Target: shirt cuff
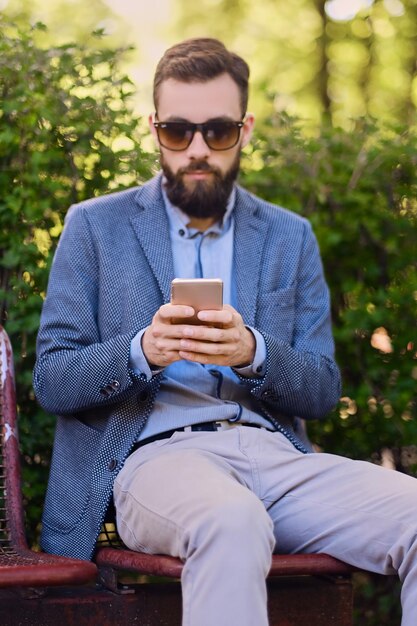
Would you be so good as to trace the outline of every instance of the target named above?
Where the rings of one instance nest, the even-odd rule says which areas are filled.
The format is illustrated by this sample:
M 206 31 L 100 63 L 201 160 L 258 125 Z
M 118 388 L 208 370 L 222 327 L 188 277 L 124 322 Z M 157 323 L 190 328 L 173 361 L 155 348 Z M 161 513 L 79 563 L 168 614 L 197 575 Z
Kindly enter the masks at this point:
M 246 326 L 247 329 L 251 331 L 255 338 L 256 344 L 254 359 L 252 363 L 247 366 L 239 368 L 235 367 L 233 369 L 240 375 L 244 377 L 257 378 L 261 378 L 264 376 L 266 369 L 266 361 L 267 351 L 264 338 L 261 333 L 252 327 Z
M 142 337 L 146 329 L 146 328 L 138 332 L 132 340 L 130 346 L 129 367 L 138 375 L 145 375 L 147 381 L 151 381 L 152 377 L 161 372 L 163 368 L 151 368 L 142 350 Z

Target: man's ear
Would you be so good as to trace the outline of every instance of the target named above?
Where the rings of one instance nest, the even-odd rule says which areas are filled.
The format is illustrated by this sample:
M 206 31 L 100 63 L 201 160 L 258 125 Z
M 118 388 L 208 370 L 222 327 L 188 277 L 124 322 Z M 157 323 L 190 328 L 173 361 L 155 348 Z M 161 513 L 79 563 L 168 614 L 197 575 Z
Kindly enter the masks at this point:
M 148 124 L 152 135 L 157 145 L 159 146 L 159 143 L 157 133 L 153 123 L 155 120 L 155 114 L 153 113 L 154 114 L 149 114 L 148 119 Z
M 249 142 L 252 136 L 255 120 L 254 115 L 248 112 L 245 117 L 244 126 L 243 124 L 242 131 L 241 148 L 245 147 Z

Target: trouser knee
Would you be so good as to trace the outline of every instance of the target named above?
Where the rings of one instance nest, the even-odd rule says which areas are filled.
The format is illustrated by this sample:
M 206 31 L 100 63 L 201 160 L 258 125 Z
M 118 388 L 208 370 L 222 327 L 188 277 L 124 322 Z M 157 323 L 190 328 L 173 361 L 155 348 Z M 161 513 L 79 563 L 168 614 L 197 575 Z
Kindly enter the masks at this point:
M 189 541 L 196 546 L 209 543 L 213 546 L 217 545 L 224 551 L 236 551 L 241 550 L 248 559 L 251 552 L 259 556 L 264 555 L 265 559 L 269 560 L 275 544 L 272 522 L 261 502 L 253 493 L 248 492 L 249 497 L 228 499 L 224 501 L 220 501 L 213 506 L 200 521 L 192 524 L 189 533 Z

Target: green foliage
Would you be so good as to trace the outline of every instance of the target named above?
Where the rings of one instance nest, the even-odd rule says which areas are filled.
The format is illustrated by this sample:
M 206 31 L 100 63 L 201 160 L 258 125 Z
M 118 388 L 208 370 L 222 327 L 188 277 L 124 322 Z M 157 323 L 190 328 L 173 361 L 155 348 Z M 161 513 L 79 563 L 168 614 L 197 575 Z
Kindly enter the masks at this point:
M 137 47 L 134 60 L 128 69 L 141 77 L 139 100 L 145 112 L 151 105 L 151 68 L 156 66 L 161 51 L 160 41 L 170 44 L 187 37 L 202 36 L 219 37 L 250 62 L 252 91 L 250 108 L 263 115 L 275 111 L 283 111 L 319 123 L 323 114 L 330 114 L 334 123 L 349 127 L 351 119 L 365 115 L 412 124 L 416 122 L 417 90 L 416 58 L 417 54 L 417 0 L 375 0 L 367 2 L 339 0 L 265 0 L 258 2 L 247 0 L 201 0 L 194 2 L 179 0 L 161 0 L 157 10 L 151 11 L 146 0 L 131 2 L 112 0 L 91 0 L 87 4 L 81 0 L 44 2 L 40 0 L 15 0 L 7 2 L 3 11 L 9 20 L 24 24 L 40 20 L 48 24 L 48 32 L 42 35 L 43 45 L 57 44 L 68 40 L 87 41 L 92 30 L 103 28 L 108 34 L 100 44 L 117 46 L 119 42 L 133 41 Z M 273 95 L 269 101 L 265 97 L 265 91 Z
M 42 42 L 42 46 L 58 45 L 70 41 L 76 41 L 77 44 L 91 42 L 91 33 L 103 28 L 109 31 L 114 31 L 118 21 L 108 2 L 104 0 L 91 0 L 87 3 L 82 0 L 54 0 L 46 3 L 42 0 L 17 0 L 9 1 L 5 0 L 4 4 L 3 13 L 5 21 L 15 24 L 20 27 L 25 28 L 30 24 L 41 22 L 47 25 L 47 29 L 41 33 L 34 33 L 35 41 Z M 116 38 L 108 36 L 100 42 L 100 47 L 112 46 L 116 47 L 122 42 L 126 42 L 126 38 L 123 34 L 123 29 L 119 28 L 120 34 Z
M 353 579 L 354 591 L 354 624 L 358 626 L 399 626 L 401 622 L 400 595 L 401 589 L 400 581 L 394 576 L 385 577 L 370 573 L 361 572 L 354 575 Z
M 0 323 L 4 323 L 14 345 L 20 414 L 20 429 L 24 458 L 24 493 L 30 504 L 27 510 L 32 541 L 39 520 L 47 473 L 54 420 L 37 408 L 31 386 L 31 372 L 34 362 L 36 333 L 52 255 L 62 228 L 65 212 L 70 204 L 101 193 L 134 184 L 137 180 L 150 177 L 150 159 L 142 150 L 138 121 L 132 113 L 129 101 L 133 88 L 130 80 L 118 70 L 124 50 L 100 50 L 68 45 L 47 49 L 38 48 L 33 40 L 43 25 L 37 25 L 33 31 L 18 31 L 5 24 L 0 39 L 0 184 L 2 191 L 0 203 Z
M 349 127 L 351 119 L 367 114 L 381 119 L 400 120 L 406 123 L 415 123 L 417 99 L 416 60 L 417 52 L 417 0 L 388 1 L 380 0 L 364 3 L 334 0 L 266 0 L 259 2 L 245 0 L 200 0 L 194 3 L 174 2 L 176 19 L 172 21 L 172 30 L 176 37 L 207 36 L 219 37 L 251 63 L 253 94 L 250 105 L 258 113 L 265 110 L 265 90 L 274 95 L 270 110 L 283 111 L 319 122 L 323 114 L 331 114 L 333 122 Z
M 338 361 L 342 369 L 344 384 L 343 397 L 337 411 L 324 423 L 313 424 L 310 430 L 313 440 L 327 450 L 358 458 L 371 458 L 385 447 L 397 449 L 415 443 L 417 436 L 417 353 L 416 330 L 417 306 L 417 242 L 416 238 L 417 206 L 417 136 L 404 128 L 379 127 L 369 121 L 358 122 L 353 132 L 333 128 L 324 122 L 318 136 L 306 137 L 289 117 L 274 117 L 264 124 L 251 151 L 246 153 L 243 183 L 260 196 L 298 212 L 309 218 L 318 237 L 332 298 L 332 311 Z

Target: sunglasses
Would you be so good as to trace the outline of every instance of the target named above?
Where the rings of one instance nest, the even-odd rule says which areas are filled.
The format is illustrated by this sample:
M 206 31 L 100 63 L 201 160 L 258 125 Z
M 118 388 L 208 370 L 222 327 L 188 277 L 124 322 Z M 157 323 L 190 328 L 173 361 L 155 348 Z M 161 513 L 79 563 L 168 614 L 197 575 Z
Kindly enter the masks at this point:
M 241 121 L 209 121 L 204 123 L 196 124 L 189 122 L 166 122 L 154 121 L 153 124 L 156 130 L 160 145 L 169 150 L 174 151 L 182 151 L 187 149 L 190 145 L 197 130 L 201 133 L 205 142 L 210 149 L 219 151 L 231 149 L 238 143 L 240 135 L 240 130 L 244 124 L 243 120 Z

